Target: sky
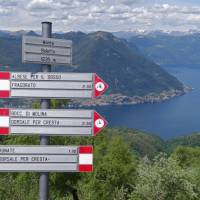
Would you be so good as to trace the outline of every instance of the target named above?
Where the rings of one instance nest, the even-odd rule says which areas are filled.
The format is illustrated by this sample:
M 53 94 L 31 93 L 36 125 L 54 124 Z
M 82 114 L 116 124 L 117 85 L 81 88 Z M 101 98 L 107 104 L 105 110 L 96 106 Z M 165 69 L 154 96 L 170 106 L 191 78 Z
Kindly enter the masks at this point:
M 53 24 L 53 30 L 57 32 L 78 31 L 88 32 L 100 30 L 113 32 L 120 31 L 153 31 L 157 30 L 170 31 L 181 31 L 196 30 L 200 31 L 200 0 L 0 0 L 0 30 L 9 30 L 13 31 L 20 30 L 32 30 L 39 31 L 41 28 L 41 21 L 51 21 Z

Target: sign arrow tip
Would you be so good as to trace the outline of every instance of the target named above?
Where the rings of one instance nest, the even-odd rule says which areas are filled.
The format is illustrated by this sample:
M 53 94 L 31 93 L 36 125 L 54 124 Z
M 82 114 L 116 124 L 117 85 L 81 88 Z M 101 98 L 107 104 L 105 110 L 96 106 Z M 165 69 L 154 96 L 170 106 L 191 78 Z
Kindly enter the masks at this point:
M 107 83 L 104 82 L 106 81 L 103 81 L 96 73 L 94 76 L 94 84 L 95 82 L 94 89 L 94 98 L 98 97 L 99 96 L 109 88 L 107 87 L 109 87 Z
M 93 126 L 94 130 L 94 136 L 96 136 L 102 129 L 108 125 L 108 123 L 98 112 L 94 111 L 94 128 Z

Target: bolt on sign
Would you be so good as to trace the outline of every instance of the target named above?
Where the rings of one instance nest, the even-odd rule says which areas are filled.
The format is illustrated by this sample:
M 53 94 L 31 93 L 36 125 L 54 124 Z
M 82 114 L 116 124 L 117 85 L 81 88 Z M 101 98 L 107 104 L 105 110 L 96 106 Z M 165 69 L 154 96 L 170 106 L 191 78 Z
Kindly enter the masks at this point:
M 22 41 L 22 62 L 25 63 L 33 63 L 44 64 L 59 65 L 63 65 L 72 64 L 72 41 L 68 40 L 57 39 L 40 37 L 27 36 L 23 36 Z
M 0 72 L 0 98 L 23 98 L 27 97 L 31 98 L 55 98 L 59 99 L 72 98 L 95 98 L 101 95 L 109 87 L 97 74 L 93 73 L 53 73 L 55 72 L 47 73 L 39 73 L 17 72 Z
M 18 109 L 0 108 L 0 135 L 34 135 L 65 136 L 96 136 L 107 124 L 106 120 L 102 117 L 96 111 L 92 110 L 73 110 L 67 109 L 63 110 L 61 109 L 57 110 L 53 109 Z
M 59 172 L 89 172 L 93 171 L 93 146 L 14 146 L 0 145 L 0 172 Z

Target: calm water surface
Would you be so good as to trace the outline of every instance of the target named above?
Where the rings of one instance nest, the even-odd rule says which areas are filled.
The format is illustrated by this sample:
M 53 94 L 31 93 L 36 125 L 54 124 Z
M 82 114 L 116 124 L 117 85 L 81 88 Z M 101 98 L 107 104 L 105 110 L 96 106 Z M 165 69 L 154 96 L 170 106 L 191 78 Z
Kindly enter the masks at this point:
M 152 104 L 131 105 L 123 106 L 109 106 L 99 107 L 95 108 L 108 120 L 110 127 L 126 127 L 133 128 L 156 134 L 165 139 L 173 138 L 173 137 L 190 134 L 194 132 L 200 132 L 200 65 L 199 69 L 191 68 L 167 68 L 168 71 L 174 75 L 180 80 L 184 83 L 193 87 L 194 91 L 187 94 L 183 96 L 175 98 L 165 102 Z

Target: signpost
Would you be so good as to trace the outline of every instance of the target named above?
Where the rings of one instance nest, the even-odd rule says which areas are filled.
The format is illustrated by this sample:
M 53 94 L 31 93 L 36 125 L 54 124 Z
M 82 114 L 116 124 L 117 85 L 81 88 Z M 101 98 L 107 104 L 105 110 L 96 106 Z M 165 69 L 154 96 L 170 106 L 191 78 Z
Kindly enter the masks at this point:
M 22 62 L 27 63 L 49 64 L 54 65 L 63 65 L 72 64 L 72 42 L 68 40 L 55 39 L 49 38 L 39 37 L 27 36 L 23 36 L 22 43 Z
M 95 136 L 108 124 L 96 111 L 92 110 L 64 110 L 42 109 L 12 109 L 0 108 L 0 135 L 38 135 L 59 136 L 57 135 L 66 136 Z
M 25 97 L 40 98 L 61 98 L 59 99 L 66 98 L 95 98 L 101 95 L 109 86 L 97 75 L 93 73 L 67 73 L 41 72 L 37 73 L 17 72 L 0 72 L 0 98 L 21 98 Z
M 59 172 L 91 172 L 93 169 L 93 146 L 8 146 L 4 145 L 0 147 L 0 172 Z
M 22 43 L 22 63 L 36 63 L 41 64 L 42 72 L 35 73 L 25 72 L 0 72 L 0 98 L 41 98 L 41 109 L 18 109 L 0 108 L 0 135 L 40 135 L 40 146 L 0 146 L 0 172 L 40 172 L 39 195 L 39 200 L 48 200 L 48 181 L 49 172 L 93 172 L 93 146 L 49 146 L 49 136 L 57 135 L 76 136 L 95 136 L 108 124 L 95 110 L 56 110 L 50 109 L 50 100 L 53 98 L 59 99 L 78 98 L 95 98 L 101 95 L 109 86 L 96 74 L 92 73 L 61 73 L 51 72 L 51 65 L 68 65 L 72 64 L 72 42 L 67 40 L 51 39 L 52 29 L 52 24 L 49 22 L 42 22 L 42 37 L 23 36 Z

